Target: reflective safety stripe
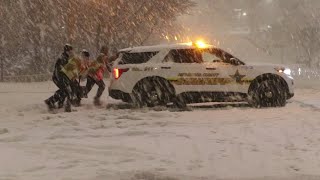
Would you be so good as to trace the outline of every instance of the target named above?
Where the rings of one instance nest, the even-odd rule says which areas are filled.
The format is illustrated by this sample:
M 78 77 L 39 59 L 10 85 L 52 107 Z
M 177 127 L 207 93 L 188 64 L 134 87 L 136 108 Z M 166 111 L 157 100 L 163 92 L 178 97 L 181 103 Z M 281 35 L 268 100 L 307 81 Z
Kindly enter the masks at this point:
M 249 84 L 253 81 L 248 79 L 246 80 L 242 80 L 238 82 L 231 78 L 167 78 L 167 80 L 174 84 L 179 85 L 223 85 L 234 84 L 238 84 L 242 85 L 245 84 Z
M 63 67 L 61 71 L 71 80 L 78 77 L 80 72 L 81 66 L 81 60 L 80 60 L 76 58 L 71 58 L 73 59 L 70 59 L 68 63 Z

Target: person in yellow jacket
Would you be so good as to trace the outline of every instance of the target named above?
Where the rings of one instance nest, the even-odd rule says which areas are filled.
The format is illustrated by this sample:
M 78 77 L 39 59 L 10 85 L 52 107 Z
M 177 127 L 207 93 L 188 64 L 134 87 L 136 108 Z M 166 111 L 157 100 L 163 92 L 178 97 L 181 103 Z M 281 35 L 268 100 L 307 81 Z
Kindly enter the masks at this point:
M 72 57 L 72 58 L 68 60 L 68 63 L 61 67 L 61 71 L 62 81 L 60 90 L 55 92 L 55 94 L 51 97 L 49 99 L 53 104 L 56 103 L 57 98 L 55 97 L 60 97 L 60 99 L 64 97 L 68 98 L 67 99 L 65 106 L 65 111 L 67 112 L 71 112 L 71 102 L 74 97 L 74 94 L 72 90 L 73 89 L 72 87 L 75 80 L 77 80 L 84 68 L 81 61 L 78 57 Z
M 80 75 L 81 71 L 82 73 L 83 66 L 81 61 L 82 60 L 77 57 L 72 57 L 74 58 L 69 59 L 68 63 L 63 67 L 62 67 L 61 71 L 72 81 L 72 80 L 76 80 Z

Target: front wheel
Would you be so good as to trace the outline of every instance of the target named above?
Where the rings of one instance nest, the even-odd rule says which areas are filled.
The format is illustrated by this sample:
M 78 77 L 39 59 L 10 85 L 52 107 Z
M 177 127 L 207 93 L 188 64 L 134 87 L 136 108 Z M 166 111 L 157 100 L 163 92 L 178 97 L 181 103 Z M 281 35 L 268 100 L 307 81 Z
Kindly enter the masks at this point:
M 173 102 L 174 106 L 180 109 L 183 109 L 187 108 L 187 104 L 184 97 L 181 95 L 176 95 Z
M 286 92 L 284 87 L 280 83 L 275 80 L 266 80 L 259 83 L 257 84 L 253 90 L 249 93 L 250 98 L 249 103 L 255 107 L 284 107 L 286 104 Z

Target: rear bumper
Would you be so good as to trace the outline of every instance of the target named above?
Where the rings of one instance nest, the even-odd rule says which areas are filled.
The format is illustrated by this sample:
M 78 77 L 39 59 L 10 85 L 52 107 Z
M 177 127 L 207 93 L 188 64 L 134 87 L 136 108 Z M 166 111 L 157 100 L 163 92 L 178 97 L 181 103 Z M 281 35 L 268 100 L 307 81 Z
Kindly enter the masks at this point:
M 131 101 L 131 97 L 129 93 L 126 93 L 119 90 L 110 90 L 109 88 L 109 96 L 115 99 L 124 101 L 125 102 L 129 102 Z

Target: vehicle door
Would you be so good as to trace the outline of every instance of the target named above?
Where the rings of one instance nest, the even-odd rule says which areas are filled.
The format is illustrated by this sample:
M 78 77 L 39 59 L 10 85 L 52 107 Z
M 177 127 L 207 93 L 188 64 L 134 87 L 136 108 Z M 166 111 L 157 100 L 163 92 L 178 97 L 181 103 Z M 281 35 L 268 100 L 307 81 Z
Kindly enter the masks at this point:
M 247 79 L 248 69 L 246 65 L 242 62 L 230 54 L 220 49 L 207 49 L 202 52 L 203 61 L 206 65 L 206 70 L 211 68 L 218 74 L 210 84 L 210 90 L 218 92 L 243 92 L 245 93 L 248 88 L 247 87 L 250 81 Z
M 161 68 L 164 75 L 175 87 L 176 93 L 179 94 L 185 92 L 198 92 L 204 90 L 203 86 L 205 85 L 205 81 L 203 81 L 203 75 L 207 68 L 203 65 L 202 61 L 201 52 L 196 49 L 175 49 L 171 50 L 165 59 Z

